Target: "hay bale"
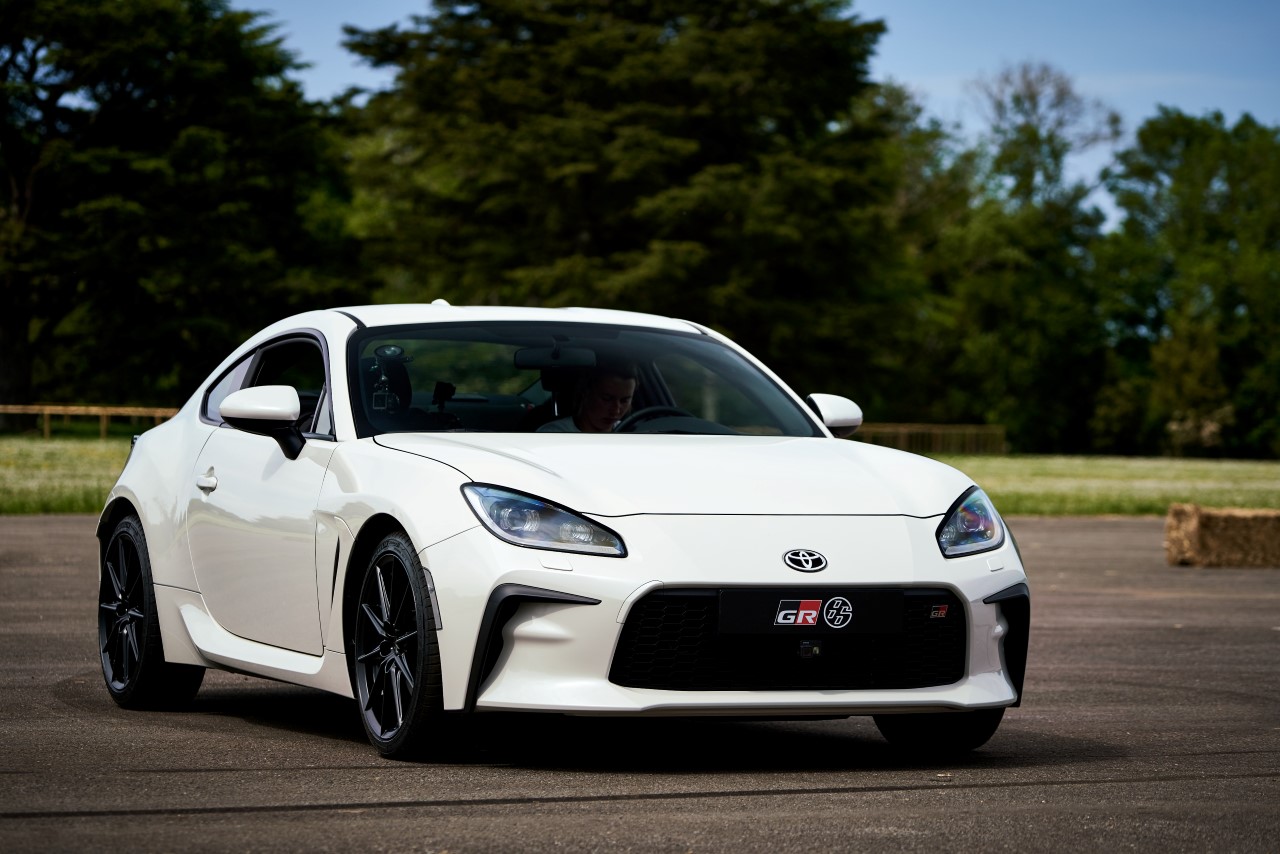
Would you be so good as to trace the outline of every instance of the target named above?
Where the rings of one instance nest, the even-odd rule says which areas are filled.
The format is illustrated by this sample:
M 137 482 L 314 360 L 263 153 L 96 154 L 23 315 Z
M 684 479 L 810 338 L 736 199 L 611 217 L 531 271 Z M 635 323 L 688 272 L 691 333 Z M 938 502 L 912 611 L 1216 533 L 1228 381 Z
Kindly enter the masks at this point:
M 1205 508 L 1191 504 L 1170 505 L 1165 524 L 1165 545 L 1167 562 L 1171 565 L 1187 565 L 1205 567 L 1280 567 L 1280 510 L 1225 508 Z

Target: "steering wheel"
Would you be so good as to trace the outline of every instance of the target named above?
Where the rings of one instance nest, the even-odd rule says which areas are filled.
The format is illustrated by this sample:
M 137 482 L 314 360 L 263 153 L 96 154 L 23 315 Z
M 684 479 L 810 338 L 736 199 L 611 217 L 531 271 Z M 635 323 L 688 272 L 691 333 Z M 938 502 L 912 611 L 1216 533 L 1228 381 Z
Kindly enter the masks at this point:
M 696 416 L 684 409 L 673 406 L 659 405 L 641 409 L 632 413 L 618 423 L 615 432 L 633 432 L 638 425 L 648 421 L 663 417 L 673 416 L 695 418 Z

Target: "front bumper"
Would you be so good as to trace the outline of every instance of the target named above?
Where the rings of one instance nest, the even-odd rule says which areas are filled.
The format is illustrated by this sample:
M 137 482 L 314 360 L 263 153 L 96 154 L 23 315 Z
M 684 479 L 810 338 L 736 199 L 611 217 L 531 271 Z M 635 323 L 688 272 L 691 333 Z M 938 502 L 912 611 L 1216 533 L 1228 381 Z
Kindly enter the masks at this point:
M 522 549 L 504 543 L 476 528 L 422 552 L 439 594 L 443 627 L 439 633 L 446 708 L 473 710 L 524 710 L 590 715 L 655 715 L 794 716 L 870 714 L 1009 706 L 1020 702 L 1029 627 L 1029 601 L 1022 566 L 1012 545 L 981 555 L 944 561 L 932 539 L 936 520 L 901 517 L 634 517 L 609 521 L 626 539 L 632 556 L 613 559 Z M 637 687 L 635 679 L 617 677 L 625 624 L 650 594 L 671 589 L 714 591 L 762 588 L 792 591 L 846 589 L 945 590 L 963 610 L 962 663 L 953 682 L 923 687 L 883 687 L 884 678 L 849 688 L 785 680 L 786 688 L 756 680 L 747 689 L 731 680 L 714 685 L 695 680 L 682 687 Z M 818 578 L 791 572 L 778 559 L 786 550 L 810 546 L 826 554 L 832 566 Z

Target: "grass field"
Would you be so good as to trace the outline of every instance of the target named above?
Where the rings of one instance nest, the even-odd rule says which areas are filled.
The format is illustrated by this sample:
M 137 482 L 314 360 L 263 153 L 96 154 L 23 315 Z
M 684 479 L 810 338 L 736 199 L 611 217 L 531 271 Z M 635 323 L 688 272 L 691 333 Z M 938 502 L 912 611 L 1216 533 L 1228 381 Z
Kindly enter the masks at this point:
M 1280 462 L 1144 458 L 1040 456 L 947 456 L 940 459 L 965 471 L 986 490 L 1004 515 L 1164 514 L 1170 503 L 1187 502 L 1216 507 L 1280 508 Z M 128 454 L 128 438 L 89 439 L 0 436 L 0 514 L 98 513 Z
M 18 436 L 2 436 L 0 440 L 0 514 L 71 513 L 99 512 L 111 487 L 122 469 L 129 451 L 129 438 L 88 439 L 62 438 L 43 439 Z
M 1170 503 L 1192 503 L 1213 507 L 1280 508 L 1280 461 L 1254 461 L 1082 456 L 946 456 L 939 459 L 964 471 L 987 492 L 1003 515 L 1122 515 L 1165 514 Z

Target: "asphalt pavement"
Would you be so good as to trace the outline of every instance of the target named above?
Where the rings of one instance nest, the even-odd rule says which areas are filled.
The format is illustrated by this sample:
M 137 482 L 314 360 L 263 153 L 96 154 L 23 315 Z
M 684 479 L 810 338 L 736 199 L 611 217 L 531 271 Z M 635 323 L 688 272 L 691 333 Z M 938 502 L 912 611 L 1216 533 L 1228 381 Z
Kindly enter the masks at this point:
M 0 851 L 668 851 L 672 852 L 1021 850 L 1277 851 L 1280 841 L 1280 570 L 1210 569 L 1165 566 L 1159 518 L 1011 519 L 1031 578 L 1033 617 L 1025 700 L 987 746 L 965 759 L 903 759 L 883 742 L 870 719 L 785 723 L 483 716 L 444 763 L 385 762 L 367 744 L 352 700 L 220 671 L 209 674 L 191 710 L 179 713 L 120 711 L 102 685 L 96 647 L 96 549 L 90 516 L 0 518 Z

